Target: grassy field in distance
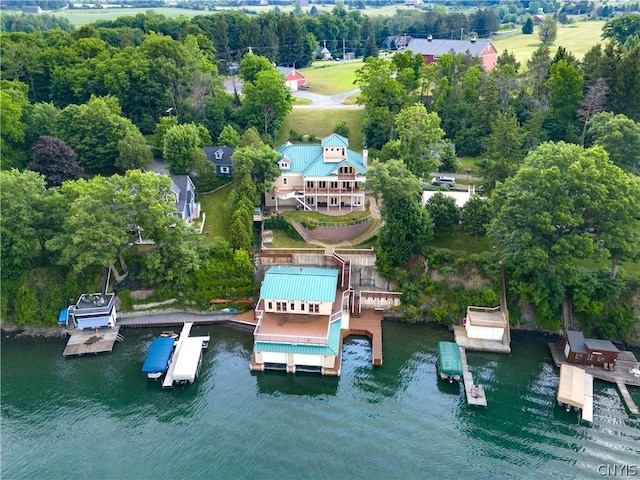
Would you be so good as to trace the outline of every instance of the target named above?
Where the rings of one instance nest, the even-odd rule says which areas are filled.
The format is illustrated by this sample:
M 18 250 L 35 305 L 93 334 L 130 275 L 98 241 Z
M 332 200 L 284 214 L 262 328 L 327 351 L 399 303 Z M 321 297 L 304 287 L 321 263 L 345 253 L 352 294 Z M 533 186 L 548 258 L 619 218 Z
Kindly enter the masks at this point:
M 565 25 L 558 25 L 556 41 L 550 46 L 551 56 L 554 56 L 559 46 L 563 46 L 580 60 L 590 48 L 598 43 L 604 43 L 601 38 L 602 30 L 605 21 L 601 20 L 594 21 L 583 21 Z M 520 27 L 511 33 L 505 32 L 491 41 L 501 54 L 505 49 L 515 54 L 516 58 L 522 64 L 522 68 L 526 68 L 526 63 L 536 49 L 542 44 L 539 38 L 538 31 L 536 27 L 532 35 L 522 35 Z
M 275 6 L 253 6 L 244 8 L 226 7 L 218 7 L 214 10 L 209 11 L 205 10 L 196 10 L 170 7 L 148 8 L 119 8 L 97 9 L 62 9 L 49 11 L 45 12 L 55 15 L 67 18 L 74 26 L 79 27 L 101 20 L 113 20 L 122 16 L 132 16 L 152 10 L 156 13 L 164 15 L 170 18 L 174 18 L 180 16 L 185 16 L 190 18 L 199 15 L 209 15 L 226 10 L 235 10 L 255 12 L 259 14 L 274 11 Z M 390 5 L 378 8 L 370 7 L 360 11 L 364 14 L 370 16 L 382 16 L 387 17 L 395 15 L 396 11 L 408 8 L 401 5 Z M 315 5 L 319 11 L 333 11 L 334 5 Z M 278 6 L 278 10 L 285 12 L 293 11 L 293 7 L 285 6 Z M 307 7 L 302 10 L 308 13 L 311 7 Z
M 289 133 L 292 128 L 300 135 L 310 134 L 314 134 L 317 138 L 321 138 L 332 133 L 334 125 L 340 121 L 345 121 L 349 127 L 350 131 L 349 142 L 349 148 L 357 152 L 361 151 L 363 147 L 363 141 L 361 129 L 364 111 L 360 109 L 304 108 L 292 110 L 287 117 L 275 140 L 275 146 L 278 147 L 286 142 L 289 138 Z

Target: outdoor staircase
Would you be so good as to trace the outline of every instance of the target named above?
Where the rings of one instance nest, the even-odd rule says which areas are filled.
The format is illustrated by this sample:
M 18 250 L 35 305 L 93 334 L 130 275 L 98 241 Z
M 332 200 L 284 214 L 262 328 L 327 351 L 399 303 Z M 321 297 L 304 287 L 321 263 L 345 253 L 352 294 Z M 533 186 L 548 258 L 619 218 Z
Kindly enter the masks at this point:
M 314 241 L 314 238 L 308 229 L 300 222 L 290 222 L 293 226 L 296 231 L 298 232 L 305 242 L 310 243 Z
M 562 306 L 562 314 L 563 326 L 565 330 L 571 329 L 572 319 L 572 309 L 570 293 L 565 290 L 565 294 L 563 295 Z

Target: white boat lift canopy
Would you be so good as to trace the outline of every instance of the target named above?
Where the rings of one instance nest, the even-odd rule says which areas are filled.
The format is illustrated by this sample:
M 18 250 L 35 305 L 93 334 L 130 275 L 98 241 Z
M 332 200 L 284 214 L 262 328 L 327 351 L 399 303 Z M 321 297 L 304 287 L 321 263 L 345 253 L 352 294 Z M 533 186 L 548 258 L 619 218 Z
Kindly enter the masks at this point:
M 593 422 L 593 376 L 587 373 L 581 368 L 565 364 L 562 364 L 560 368 L 560 377 L 557 397 L 557 401 L 564 405 L 569 405 L 578 408 L 582 410 L 582 419 L 589 422 Z
M 210 339 L 210 336 L 192 337 L 188 337 L 193 323 L 191 322 L 185 323 L 177 341 L 173 356 L 163 382 L 163 388 L 171 388 L 175 382 L 186 382 L 193 383 L 198 374 L 201 360 L 202 349 L 206 347 Z

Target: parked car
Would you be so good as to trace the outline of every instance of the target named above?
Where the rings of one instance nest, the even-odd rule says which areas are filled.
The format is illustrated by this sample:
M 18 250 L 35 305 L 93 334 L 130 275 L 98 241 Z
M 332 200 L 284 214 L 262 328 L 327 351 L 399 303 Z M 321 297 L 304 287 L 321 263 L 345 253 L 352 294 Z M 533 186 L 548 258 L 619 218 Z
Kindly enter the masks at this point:
M 450 187 L 455 187 L 455 178 L 451 177 L 441 176 L 437 176 L 432 179 L 431 182 L 432 185 L 437 186 L 446 185 Z

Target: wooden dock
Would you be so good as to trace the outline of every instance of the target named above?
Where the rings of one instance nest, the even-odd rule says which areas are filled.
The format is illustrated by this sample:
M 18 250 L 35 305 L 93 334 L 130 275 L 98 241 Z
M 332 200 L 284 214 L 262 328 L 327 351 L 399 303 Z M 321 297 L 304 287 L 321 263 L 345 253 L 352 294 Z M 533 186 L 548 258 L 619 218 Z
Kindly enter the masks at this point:
M 634 415 L 640 415 L 640 411 L 628 391 L 627 385 L 636 386 L 640 386 L 640 377 L 635 376 L 629 371 L 637 367 L 638 362 L 634 354 L 629 351 L 621 351 L 618 355 L 614 370 L 606 370 L 601 367 L 595 367 L 583 365 L 572 365 L 584 370 L 597 379 L 616 384 L 625 403 L 630 413 Z M 564 364 L 568 363 L 565 355 L 562 349 L 562 344 L 558 342 L 548 344 L 555 365 L 559 367 Z
M 381 366 L 383 361 L 382 344 L 382 329 L 381 325 L 383 318 L 383 310 L 363 309 L 358 317 L 350 316 L 349 321 L 349 328 L 342 331 L 342 340 L 351 335 L 358 335 L 365 336 L 371 339 L 372 347 L 372 361 L 374 366 Z
M 120 326 L 116 325 L 115 327 L 106 329 L 91 330 L 69 330 L 70 337 L 62 356 L 79 356 L 87 354 L 94 354 L 107 352 L 111 352 L 116 341 L 122 341 L 122 336 L 119 335 Z
M 625 403 L 631 414 L 636 416 L 640 415 L 640 412 L 637 406 L 633 400 L 626 386 L 626 384 L 620 381 L 617 381 L 616 384 Z
M 468 350 L 473 351 L 489 352 L 496 353 L 507 354 L 511 353 L 510 344 L 502 341 L 471 338 L 468 337 L 465 327 L 461 325 L 454 325 L 453 328 L 455 341 L 460 346 Z
M 474 405 L 487 406 L 486 396 L 482 385 L 476 385 L 469 370 L 465 348 L 459 345 L 459 348 L 463 371 L 463 382 L 468 405 Z

